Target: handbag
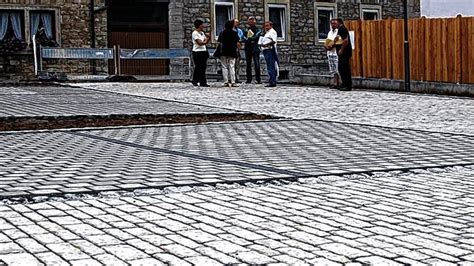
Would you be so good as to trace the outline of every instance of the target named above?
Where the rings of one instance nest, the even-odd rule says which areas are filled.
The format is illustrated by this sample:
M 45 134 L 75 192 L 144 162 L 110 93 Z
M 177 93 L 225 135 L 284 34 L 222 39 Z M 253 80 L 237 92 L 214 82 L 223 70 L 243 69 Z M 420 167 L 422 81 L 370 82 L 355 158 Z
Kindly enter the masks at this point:
M 223 44 L 219 43 L 214 52 L 213 55 L 214 58 L 220 58 L 222 54 L 222 45 Z

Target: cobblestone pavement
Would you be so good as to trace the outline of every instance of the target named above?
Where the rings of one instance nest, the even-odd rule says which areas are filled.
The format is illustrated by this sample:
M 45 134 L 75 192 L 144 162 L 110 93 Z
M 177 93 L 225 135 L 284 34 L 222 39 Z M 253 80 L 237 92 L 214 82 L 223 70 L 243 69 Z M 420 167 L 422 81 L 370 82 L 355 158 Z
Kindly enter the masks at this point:
M 339 177 L 334 180 L 306 179 L 298 183 L 256 185 L 244 187 L 238 185 L 222 186 L 215 188 L 183 188 L 179 191 L 130 197 L 126 196 L 39 203 L 24 205 L 0 205 L 0 260 L 10 264 L 36 265 L 42 263 L 50 265 L 160 265 L 164 264 L 185 265 L 206 265 L 240 263 L 267 264 L 278 263 L 296 265 L 336 265 L 343 262 L 349 265 L 472 265 L 474 261 L 474 167 L 422 170 L 407 173 L 391 172 L 363 178 Z
M 474 164 L 474 136 L 422 132 L 310 120 L 293 120 L 268 122 L 239 122 L 181 126 L 163 126 L 81 131 L 67 131 L 0 134 L 0 142 L 11 144 L 0 149 L 0 171 L 3 181 L 0 185 L 0 197 L 36 196 L 41 195 L 96 192 L 100 191 L 181 185 L 191 185 L 215 183 L 340 174 Z
M 0 100 L 1 104 L 0 113 L 0 117 L 19 117 L 26 116 L 30 117 L 41 116 L 67 116 L 90 115 L 131 114 L 202 114 L 225 113 L 236 113 L 236 111 L 220 108 L 216 108 L 199 105 L 195 105 L 155 99 L 108 92 L 103 92 L 87 89 L 71 87 L 0 87 Z
M 301 119 L 307 118 L 359 123 L 403 128 L 427 130 L 443 132 L 456 132 L 474 135 L 474 100 L 469 98 L 416 94 L 411 94 L 356 90 L 351 92 L 344 92 L 318 87 L 306 87 L 287 85 L 282 85 L 274 89 L 267 89 L 262 85 L 244 84 L 239 88 L 230 89 L 219 87 L 222 83 L 214 83 L 211 88 L 195 88 L 187 84 L 180 83 L 146 84 L 78 84 L 85 87 L 96 88 L 103 90 L 126 93 L 153 97 L 236 109 Z
M 362 91 L 342 92 L 325 89 L 287 86 L 271 90 L 252 85 L 230 90 L 216 87 L 202 89 L 180 84 L 80 84 L 88 87 L 202 104 L 297 118 L 324 119 L 378 125 L 370 126 L 305 119 L 264 122 L 241 122 L 189 125 L 129 127 L 101 130 L 69 130 L 0 133 L 0 189 L 8 199 L 0 200 L 0 265 L 189 265 L 256 264 L 307 265 L 474 265 L 474 128 L 472 99 Z M 98 194 L 67 194 L 61 197 L 57 194 L 93 191 Z M 43 195 L 22 202 L 22 195 Z M 35 93 L 26 88 L 15 91 L 24 95 Z M 0 97 L 12 91 L 0 88 Z M 416 129 L 446 132 L 440 133 L 406 129 Z M 162 189 L 145 189 L 163 186 L 172 186 Z M 417 166 L 428 169 L 408 170 Z M 405 129 L 385 128 L 379 125 Z

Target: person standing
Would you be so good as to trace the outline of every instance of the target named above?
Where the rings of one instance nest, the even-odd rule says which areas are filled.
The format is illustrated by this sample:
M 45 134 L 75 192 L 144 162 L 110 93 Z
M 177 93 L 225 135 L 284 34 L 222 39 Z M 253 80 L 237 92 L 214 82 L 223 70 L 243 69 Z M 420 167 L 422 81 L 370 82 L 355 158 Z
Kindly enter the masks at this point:
M 239 38 L 239 42 L 243 42 L 244 40 L 244 33 L 242 29 L 240 27 L 240 22 L 238 19 L 234 19 L 234 29 L 237 33 Z M 240 83 L 239 79 L 240 75 L 240 62 L 241 58 L 240 53 L 240 47 L 237 54 L 238 56 L 236 59 L 235 64 L 236 82 L 239 83 Z
M 277 69 L 278 59 L 276 50 L 277 48 L 277 32 L 273 28 L 273 24 L 270 20 L 264 23 L 265 31 L 266 31 L 264 36 L 259 42 L 262 48 L 264 57 L 266 62 L 267 70 L 269 77 L 269 84 L 265 87 L 276 87 L 277 77 Z
M 193 47 L 192 51 L 192 55 L 195 67 L 193 74 L 192 83 L 194 86 L 198 86 L 198 82 L 201 87 L 210 87 L 207 83 L 206 76 L 207 61 L 209 57 L 209 54 L 206 47 L 210 40 L 210 36 L 204 33 L 205 26 L 202 20 L 198 19 L 194 21 L 195 30 L 192 34 Z
M 240 46 L 238 33 L 234 30 L 234 26 L 235 22 L 232 20 L 225 23 L 225 28 L 223 32 L 219 34 L 218 41 L 220 44 L 222 49 L 220 59 L 222 66 L 222 70 L 224 82 L 224 86 L 228 86 L 237 87 L 236 80 L 235 63 L 238 58 L 238 50 Z
M 336 37 L 336 43 L 340 40 L 342 40 L 341 44 L 336 45 L 336 49 L 338 56 L 338 69 L 342 82 L 341 86 L 338 89 L 342 91 L 348 91 L 352 90 L 352 79 L 351 72 L 350 59 L 352 56 L 352 46 L 347 28 L 345 27 L 342 19 L 338 17 L 337 21 L 338 27 L 338 37 Z
M 326 41 L 324 45 L 327 51 L 327 55 L 330 74 L 334 77 L 333 87 L 336 88 L 340 87 L 339 86 L 339 82 L 338 61 L 338 56 L 335 45 L 335 40 L 338 34 L 338 23 L 336 19 L 332 19 L 331 22 L 331 29 L 328 33 Z
M 260 70 L 260 53 L 261 51 L 258 42 L 262 32 L 261 29 L 256 26 L 256 18 L 252 16 L 248 18 L 247 25 L 247 29 L 244 35 L 245 41 L 245 48 L 244 46 L 246 61 L 246 83 L 249 84 L 252 82 L 252 62 L 254 63 L 255 71 L 255 79 L 258 85 L 261 83 Z

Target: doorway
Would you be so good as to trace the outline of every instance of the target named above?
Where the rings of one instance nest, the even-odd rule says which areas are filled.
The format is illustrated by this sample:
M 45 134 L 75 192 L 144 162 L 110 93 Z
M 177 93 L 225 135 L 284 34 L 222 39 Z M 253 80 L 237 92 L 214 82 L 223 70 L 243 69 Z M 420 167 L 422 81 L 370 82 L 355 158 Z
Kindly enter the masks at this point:
M 145 0 L 113 0 L 109 2 L 108 13 L 108 46 L 120 45 L 121 48 L 131 49 L 154 48 L 159 48 L 164 49 L 169 48 L 169 40 L 168 23 L 169 19 L 168 12 L 168 1 L 163 1 L 157 0 L 153 1 Z M 121 64 L 122 74 L 129 75 L 169 75 L 169 60 L 123 60 Z M 113 69 L 108 70 L 113 72 Z

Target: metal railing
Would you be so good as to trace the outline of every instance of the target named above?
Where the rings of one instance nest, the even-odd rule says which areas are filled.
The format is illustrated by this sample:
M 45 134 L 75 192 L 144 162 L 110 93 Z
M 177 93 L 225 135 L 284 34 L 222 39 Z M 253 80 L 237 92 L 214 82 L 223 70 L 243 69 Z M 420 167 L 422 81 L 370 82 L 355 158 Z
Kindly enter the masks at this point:
M 117 45 L 112 48 L 54 48 L 38 46 L 34 40 L 33 42 L 34 50 L 34 60 L 35 74 L 37 77 L 43 73 L 44 73 L 44 59 L 87 60 L 107 60 L 105 61 L 113 60 L 113 74 L 118 75 L 122 75 L 122 69 L 121 65 L 123 60 L 154 60 L 158 59 L 179 60 L 187 60 L 187 73 L 181 72 L 179 76 L 174 74 L 173 67 L 178 64 L 170 63 L 170 71 L 169 75 L 160 75 L 170 79 L 189 79 L 191 75 L 191 57 L 190 52 L 186 49 L 124 49 Z M 181 64 L 181 68 L 184 69 L 183 64 Z

